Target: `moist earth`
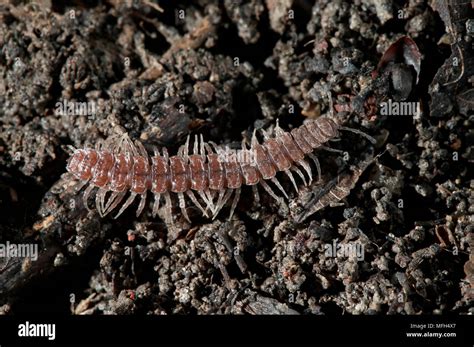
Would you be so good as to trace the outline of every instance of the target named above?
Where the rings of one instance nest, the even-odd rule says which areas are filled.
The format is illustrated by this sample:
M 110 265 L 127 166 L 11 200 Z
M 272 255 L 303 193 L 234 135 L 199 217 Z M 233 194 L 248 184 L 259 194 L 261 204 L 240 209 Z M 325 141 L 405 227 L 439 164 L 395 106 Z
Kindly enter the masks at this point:
M 473 183 L 470 166 L 473 161 L 473 71 L 472 42 L 474 31 L 470 2 L 362 0 L 353 1 L 261 0 L 129 1 L 125 0 L 28 2 L 8 0 L 0 5 L 0 243 L 38 244 L 38 260 L 18 257 L 0 257 L 0 313 L 11 314 L 31 311 L 82 314 L 386 314 L 473 313 Z M 227 221 L 228 207 L 212 222 L 190 207 L 191 224 L 175 208 L 175 228 L 152 216 L 150 205 L 140 217 L 135 217 L 136 203 L 117 219 L 100 217 L 95 210 L 87 210 L 65 170 L 71 147 L 92 147 L 99 141 L 123 130 L 148 148 L 165 147 L 174 155 L 188 135 L 203 134 L 206 141 L 238 149 L 243 138 L 249 141 L 255 128 L 272 132 L 277 121 L 285 131 L 300 126 L 307 119 L 336 115 L 344 120 L 344 125 L 374 137 L 375 145 L 362 135 L 342 130 L 339 140 L 326 144 L 337 152 L 325 149 L 314 151 L 321 163 L 322 178 L 305 187 L 300 179 L 298 194 L 284 174 L 277 177 L 291 198 L 280 205 L 260 188 L 260 199 L 256 201 L 251 189 L 244 189 L 233 219 Z M 383 103 L 411 102 L 418 107 L 414 114 L 400 115 L 380 111 Z M 349 192 L 341 199 L 325 198 L 345 181 Z

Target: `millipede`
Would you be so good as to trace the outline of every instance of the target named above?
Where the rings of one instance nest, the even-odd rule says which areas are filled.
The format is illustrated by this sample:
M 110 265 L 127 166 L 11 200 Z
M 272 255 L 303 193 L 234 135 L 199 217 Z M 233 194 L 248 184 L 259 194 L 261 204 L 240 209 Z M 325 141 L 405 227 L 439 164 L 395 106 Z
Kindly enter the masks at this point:
M 165 203 L 164 219 L 167 224 L 173 224 L 173 196 L 177 197 L 179 207 L 185 219 L 190 221 L 186 208 L 188 199 L 200 210 L 203 216 L 214 219 L 233 195 L 230 211 L 229 220 L 233 216 L 243 186 L 251 186 L 257 198 L 259 185 L 278 202 L 283 202 L 283 198 L 277 194 L 271 186 L 270 181 L 288 200 L 288 195 L 278 180 L 277 174 L 282 171 L 289 179 L 298 193 L 298 187 L 293 174 L 298 175 L 306 186 L 312 182 L 313 174 L 309 159 L 314 162 L 319 180 L 321 176 L 321 167 L 318 159 L 313 152 L 319 148 L 331 149 L 324 146 L 328 141 L 337 138 L 340 130 L 354 132 L 363 136 L 371 142 L 376 143 L 372 137 L 359 130 L 343 126 L 341 122 L 328 116 L 323 116 L 306 122 L 288 132 L 283 130 L 277 123 L 272 134 L 262 131 L 264 140 L 260 143 L 254 130 L 249 147 L 245 141 L 235 155 L 231 156 L 213 142 L 204 142 L 202 135 L 195 137 L 190 151 L 190 135 L 174 156 L 169 156 L 167 148 L 162 148 L 161 152 L 154 147 L 152 157 L 139 140 L 132 141 L 126 133 L 112 136 L 106 140 L 99 141 L 94 148 L 72 149 L 73 152 L 67 163 L 67 171 L 80 181 L 77 191 L 86 186 L 82 198 L 84 204 L 89 210 L 88 203 L 89 197 L 95 192 L 95 205 L 98 212 L 102 217 L 119 208 L 116 218 L 122 214 L 139 195 L 140 200 L 136 213 L 137 217 L 143 212 L 149 191 L 154 197 L 152 215 L 157 216 L 161 201 Z M 128 198 L 123 202 L 128 193 Z

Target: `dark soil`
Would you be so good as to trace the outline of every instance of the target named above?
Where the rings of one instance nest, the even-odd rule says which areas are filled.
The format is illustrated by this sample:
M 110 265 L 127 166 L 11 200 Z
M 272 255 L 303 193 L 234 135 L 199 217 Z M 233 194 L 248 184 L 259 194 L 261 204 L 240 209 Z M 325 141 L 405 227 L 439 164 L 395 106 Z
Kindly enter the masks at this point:
M 473 251 L 474 199 L 472 173 L 474 131 L 472 127 L 474 98 L 472 45 L 474 26 L 471 4 L 465 1 L 414 1 L 366 0 L 349 1 L 265 0 L 229 0 L 159 1 L 159 6 L 150 0 L 57 1 L 45 0 L 30 4 L 15 0 L 0 3 L 0 243 L 39 244 L 39 260 L 0 257 L 0 313 L 17 313 L 34 311 L 85 314 L 239 313 L 386 314 L 473 313 L 474 264 Z M 173 155 L 189 134 L 204 134 L 205 140 L 236 147 L 256 129 L 272 130 L 277 121 L 286 130 L 302 125 L 304 120 L 334 113 L 345 119 L 346 126 L 363 131 L 378 140 L 374 146 L 362 135 L 343 131 L 339 140 L 328 144 L 341 152 L 316 150 L 323 171 L 322 180 L 301 188 L 298 194 L 284 175 L 277 176 L 291 197 L 283 207 L 262 191 L 256 202 L 251 189 L 245 189 L 232 221 L 227 221 L 228 207 L 212 222 L 190 207 L 191 225 L 175 210 L 176 228 L 167 227 L 160 218 L 152 218 L 149 206 L 137 219 L 134 206 L 118 219 L 100 217 L 95 210 L 88 211 L 72 188 L 74 183 L 65 173 L 69 145 L 83 149 L 123 129 L 147 146 L 166 146 Z M 420 102 L 420 115 L 385 115 L 379 105 L 388 102 Z M 363 260 L 347 255 L 331 256 L 325 249 L 326 245 L 363 245 Z M 58 114 L 58 103 L 83 103 L 97 106 L 91 114 Z M 330 198 L 331 188 L 348 181 L 349 193 L 340 202 Z

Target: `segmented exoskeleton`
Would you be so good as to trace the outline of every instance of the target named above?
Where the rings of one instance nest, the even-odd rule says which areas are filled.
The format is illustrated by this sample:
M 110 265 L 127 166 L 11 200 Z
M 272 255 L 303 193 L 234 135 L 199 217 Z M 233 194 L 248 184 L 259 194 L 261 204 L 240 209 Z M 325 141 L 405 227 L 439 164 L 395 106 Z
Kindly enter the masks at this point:
M 105 216 L 118 207 L 128 193 L 130 194 L 117 213 L 116 218 L 139 196 L 140 202 L 137 211 L 137 216 L 144 210 L 148 190 L 155 196 L 152 212 L 154 216 L 158 213 L 161 199 L 164 198 L 166 210 L 165 219 L 167 223 L 172 223 L 172 193 L 177 195 L 180 208 L 184 217 L 189 220 L 186 208 L 187 197 L 206 217 L 215 217 L 234 193 L 229 218 L 233 215 L 243 185 L 252 186 L 257 195 L 257 185 L 262 186 L 269 195 L 282 203 L 282 198 L 277 195 L 268 183 L 272 182 L 287 199 L 287 194 L 276 177 L 278 172 L 283 172 L 288 176 L 297 192 L 299 188 L 292 173 L 296 173 L 306 185 L 312 181 L 313 173 L 307 159 L 314 161 L 319 179 L 322 173 L 319 162 L 313 151 L 339 135 L 339 130 L 348 130 L 361 134 L 373 142 L 371 137 L 360 131 L 345 127 L 328 117 L 320 117 L 288 132 L 284 131 L 277 124 L 273 136 L 264 132 L 264 141 L 260 144 L 254 131 L 249 149 L 244 141 L 236 156 L 226 157 L 216 144 L 204 142 L 202 136 L 194 138 L 192 153 L 190 153 L 190 136 L 175 156 L 169 156 L 166 147 L 160 153 L 155 148 L 154 155 L 150 157 L 142 144 L 138 141 L 133 142 L 126 134 L 109 138 L 105 143 L 101 143 L 94 149 L 75 149 L 66 169 L 82 182 L 82 186 L 88 184 L 83 196 L 85 206 L 93 190 L 97 189 L 95 200 L 97 209 L 101 216 Z M 306 173 L 307 180 L 300 168 Z

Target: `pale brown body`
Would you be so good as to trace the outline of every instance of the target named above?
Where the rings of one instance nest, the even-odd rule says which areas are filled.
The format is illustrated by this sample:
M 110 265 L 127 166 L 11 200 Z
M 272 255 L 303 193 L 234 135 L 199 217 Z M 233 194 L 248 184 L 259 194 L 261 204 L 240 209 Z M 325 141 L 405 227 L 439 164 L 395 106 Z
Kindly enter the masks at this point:
M 287 196 L 275 177 L 278 172 L 284 171 L 290 178 L 296 189 L 298 189 L 290 170 L 294 171 L 306 182 L 305 177 L 296 165 L 303 167 L 311 182 L 312 177 L 311 168 L 305 160 L 308 156 L 314 160 L 320 175 L 319 163 L 312 152 L 328 141 L 338 136 L 339 125 L 328 117 L 321 117 L 289 132 L 285 132 L 277 126 L 274 137 L 270 138 L 266 135 L 263 143 L 259 144 L 254 134 L 250 150 L 243 146 L 242 151 L 248 151 L 254 160 L 250 162 L 223 158 L 217 154 L 217 146 L 195 140 L 193 154 L 188 154 L 189 138 L 186 144 L 180 148 L 177 155 L 169 157 L 165 148 L 161 156 L 156 150 L 151 158 L 139 141 L 134 143 L 125 135 L 121 137 L 119 145 L 115 140 L 109 141 L 105 148 L 75 150 L 67 165 L 67 170 L 79 180 L 90 183 L 84 195 L 84 200 L 87 206 L 87 200 L 93 188 L 97 187 L 96 205 L 101 215 L 105 215 L 118 206 L 128 191 L 132 193 L 120 210 L 117 217 L 132 203 L 137 194 L 142 198 L 136 215 L 141 213 L 144 207 L 148 190 L 155 195 L 154 214 L 158 212 L 160 197 L 164 196 L 169 214 L 166 219 L 171 220 L 170 193 L 177 193 L 183 215 L 188 219 L 185 204 L 184 193 L 207 216 L 210 209 L 214 218 L 235 190 L 235 195 L 231 211 L 232 215 L 240 195 L 240 189 L 242 185 L 254 186 L 259 184 L 276 199 L 280 200 L 265 181 L 270 180 Z M 194 193 L 198 195 L 204 203 L 203 207 Z

